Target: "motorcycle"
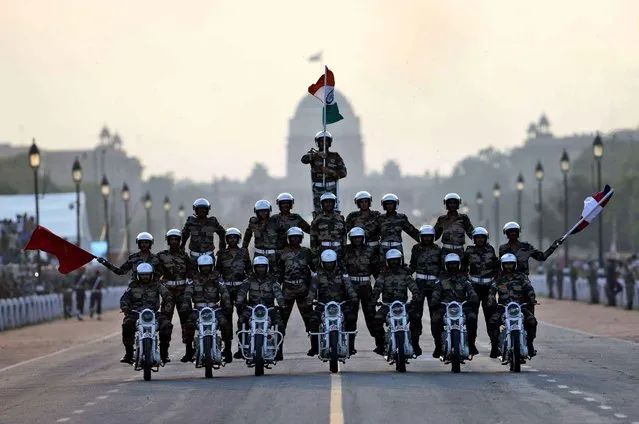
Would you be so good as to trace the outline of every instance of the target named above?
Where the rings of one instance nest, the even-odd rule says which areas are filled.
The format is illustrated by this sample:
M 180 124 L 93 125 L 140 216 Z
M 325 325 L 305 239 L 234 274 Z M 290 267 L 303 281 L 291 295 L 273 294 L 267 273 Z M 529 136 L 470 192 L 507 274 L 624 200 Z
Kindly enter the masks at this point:
M 519 373 L 521 369 L 521 364 L 524 364 L 526 359 L 529 359 L 528 352 L 526 331 L 522 323 L 524 319 L 522 309 L 527 303 L 510 302 L 505 305 L 497 305 L 505 310 L 502 316 L 502 324 L 500 328 L 500 344 L 502 347 L 502 365 L 510 364 L 510 371 Z
M 251 317 L 249 323 L 249 330 L 243 322 L 242 326 L 242 330 L 238 331 L 238 346 L 248 366 L 255 368 L 255 376 L 263 376 L 265 368 L 270 369 L 270 365 L 274 365 L 278 362 L 274 359 L 283 341 L 283 337 L 282 333 L 278 331 L 278 327 L 270 328 L 271 322 L 268 313 L 274 307 L 268 308 L 264 304 L 259 304 L 254 307 L 247 306 L 251 311 Z M 248 346 L 242 344 L 247 335 L 249 336 Z
M 406 304 L 400 301 L 395 301 L 391 303 L 377 302 L 378 306 L 385 306 L 389 307 L 389 311 L 387 315 L 386 322 L 387 329 L 385 334 L 386 352 L 387 352 L 386 359 L 390 365 L 395 364 L 396 371 L 402 373 L 406 372 L 406 366 L 409 362 L 408 359 L 414 356 L 413 347 L 411 343 L 410 326 L 408 322 L 408 316 L 406 308 Z
M 217 304 L 209 303 L 199 303 L 195 305 L 201 309 L 194 309 L 198 314 L 196 329 L 197 333 L 195 351 L 195 368 L 205 368 L 205 378 L 212 378 L 212 369 L 218 369 L 226 364 L 222 361 L 221 338 L 219 334 L 216 313 L 220 309 Z
M 331 373 L 338 373 L 338 361 L 345 363 L 345 360 L 349 358 L 350 344 L 349 335 L 357 335 L 357 331 L 344 331 L 344 316 L 340 307 L 347 301 L 339 302 L 331 301 L 325 304 L 315 300 L 312 304 L 324 307 L 318 333 L 309 332 L 309 337 L 318 337 L 318 345 L 319 349 L 318 358 L 324 362 L 329 362 L 329 369 Z
M 163 364 L 160 357 L 159 346 L 159 337 L 155 312 L 149 308 L 138 311 L 139 315 L 137 322 L 137 328 L 134 345 L 136 346 L 134 368 L 137 371 L 143 370 L 144 381 L 149 381 L 153 372 L 159 371 L 159 366 Z
M 444 331 L 442 334 L 442 355 L 439 359 L 446 364 L 451 364 L 451 372 L 458 373 L 461 371 L 461 364 L 465 364 L 464 360 L 469 359 L 469 349 L 467 341 L 467 332 L 463 310 L 463 306 L 466 301 L 460 303 L 455 301 L 447 303 L 442 302 L 446 309 L 444 316 Z

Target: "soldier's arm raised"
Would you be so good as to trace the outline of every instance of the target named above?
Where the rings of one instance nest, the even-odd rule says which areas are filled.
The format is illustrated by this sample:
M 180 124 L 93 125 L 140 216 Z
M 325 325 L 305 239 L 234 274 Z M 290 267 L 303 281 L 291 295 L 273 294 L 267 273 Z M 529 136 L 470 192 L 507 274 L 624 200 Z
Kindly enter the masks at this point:
M 300 216 L 299 219 L 299 228 L 303 230 L 302 231 L 308 234 L 310 233 L 310 224 Z
M 108 264 L 112 266 L 110 268 L 107 264 L 107 266 L 111 271 L 118 275 L 124 275 L 131 271 L 133 267 L 133 262 L 130 257 L 119 267 L 120 268 L 114 266 L 110 263 Z
M 313 153 L 309 152 L 301 157 L 301 162 L 304 164 L 310 164 L 312 161 L 313 157 Z
M 406 215 L 404 215 L 405 218 L 402 223 L 402 228 L 404 232 L 405 232 L 416 241 L 420 243 L 420 235 L 419 230 L 410 223 Z

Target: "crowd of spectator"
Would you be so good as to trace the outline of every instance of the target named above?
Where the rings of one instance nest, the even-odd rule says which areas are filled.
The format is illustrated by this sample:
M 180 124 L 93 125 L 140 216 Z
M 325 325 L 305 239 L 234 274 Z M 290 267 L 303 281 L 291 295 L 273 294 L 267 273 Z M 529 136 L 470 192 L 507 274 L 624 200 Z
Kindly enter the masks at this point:
M 0 221 L 0 265 L 25 263 L 29 259 L 21 252 L 23 247 L 27 244 L 31 235 L 35 228 L 35 217 L 26 215 L 26 213 L 22 215 L 17 215 L 15 219 L 4 219 Z

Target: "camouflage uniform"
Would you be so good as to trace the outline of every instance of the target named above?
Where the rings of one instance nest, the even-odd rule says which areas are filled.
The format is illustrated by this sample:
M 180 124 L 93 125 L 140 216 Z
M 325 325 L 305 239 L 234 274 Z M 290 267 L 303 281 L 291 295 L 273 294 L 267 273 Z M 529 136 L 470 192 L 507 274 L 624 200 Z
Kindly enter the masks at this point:
M 421 298 L 419 302 L 413 300 L 415 312 L 419 316 L 420 322 L 423 315 L 424 303 L 426 300 L 429 310 L 429 316 L 432 316 L 433 310 L 430 305 L 433 292 L 438 283 L 442 265 L 442 255 L 441 248 L 435 244 L 425 246 L 420 243 L 416 243 L 412 248 L 409 268 L 411 273 L 415 272 L 415 277 L 416 283 L 420 290 Z
M 340 307 L 344 316 L 344 331 L 354 331 L 356 328 L 356 320 L 352 312 L 352 304 L 358 301 L 356 292 L 353 288 L 348 277 L 340 267 L 336 265 L 333 270 L 327 271 L 322 267 L 318 268 L 317 276 L 312 279 L 306 304 L 311 305 L 313 300 L 317 300 L 323 303 L 327 303 L 331 301 L 339 302 L 350 300 L 350 305 L 348 302 Z M 320 305 L 317 305 L 310 319 L 310 332 L 318 332 L 321 321 L 321 317 L 324 307 Z
M 157 328 L 159 333 L 160 343 L 168 346 L 171 336 L 173 325 L 165 316 L 174 308 L 174 301 L 173 297 L 167 288 L 155 281 L 145 283 L 135 280 L 130 282 L 128 287 L 120 299 L 120 308 L 125 314 L 122 325 L 122 341 L 125 346 L 133 346 L 135 338 L 136 326 L 139 315 L 136 311 L 141 311 L 147 308 L 156 312 Z M 162 313 L 157 313 L 160 308 Z M 160 305 L 160 296 L 162 301 Z
M 493 312 L 488 307 L 487 303 L 491 285 L 499 269 L 500 263 L 496 255 L 494 248 L 489 243 L 484 246 L 480 247 L 473 245 L 467 247 L 462 260 L 462 268 L 469 271 L 469 277 L 474 289 L 478 296 L 479 300 L 473 307 L 474 313 L 478 318 L 480 302 L 481 304 L 487 330 L 489 325 L 489 320 Z
M 232 340 L 232 329 L 231 324 L 227 319 L 224 312 L 232 307 L 229 294 L 226 288 L 221 282 L 221 275 L 216 270 L 206 276 L 200 273 L 196 274 L 193 279 L 193 283 L 186 288 L 181 306 L 181 311 L 189 316 L 188 323 L 185 327 L 183 337 L 185 343 L 192 343 L 194 338 L 198 313 L 192 309 L 194 307 L 199 310 L 204 307 L 212 307 L 212 304 L 221 304 L 222 309 L 216 312 L 216 319 L 222 336 L 222 340 L 227 344 Z
M 374 337 L 375 325 L 374 313 L 375 309 L 375 305 L 371 303 L 372 289 L 371 276 L 377 278 L 380 271 L 379 256 L 375 247 L 371 247 L 364 245 L 358 247 L 352 244 L 348 244 L 344 248 L 342 260 L 342 264 L 350 279 L 352 285 L 358 296 L 358 300 L 353 306 L 352 312 L 355 320 L 355 325 L 357 324 L 360 301 L 362 310 L 369 333 Z
M 255 249 L 254 256 L 264 256 L 268 258 L 269 262 L 269 271 L 275 274 L 276 270 L 275 262 L 278 242 L 278 230 L 276 221 L 272 217 L 262 220 L 254 216 L 249 219 L 249 222 L 243 238 L 242 245 L 243 248 L 248 248 L 253 235 L 255 235 L 254 245 Z
M 329 151 L 327 148 L 326 166 L 330 171 L 324 175 L 322 169 L 324 166 L 324 159 L 316 154 L 310 152 L 302 156 L 301 160 L 302 164 L 311 164 L 311 175 L 313 198 L 313 203 L 315 214 L 321 214 L 322 210 L 320 202 L 321 195 L 328 192 L 335 194 L 337 197 L 337 188 L 338 180 L 347 177 L 347 169 L 341 156 L 337 152 Z M 335 208 L 338 209 L 338 203 Z
M 632 310 L 634 301 L 635 290 L 635 270 L 637 265 L 635 261 L 629 261 L 624 265 L 624 281 L 626 293 L 626 310 Z
M 178 313 L 182 330 L 182 342 L 187 343 L 185 336 L 185 330 L 191 311 L 183 312 L 180 308 L 184 299 L 184 295 L 187 285 L 187 281 L 195 271 L 188 256 L 184 251 L 177 249 L 174 251 L 169 249 L 161 251 L 157 255 L 159 262 L 158 268 L 162 276 L 162 283 L 169 289 L 174 299 L 174 304 L 178 309 Z M 171 323 L 175 307 L 171 308 L 166 317 Z
M 154 254 L 149 252 L 148 256 L 145 260 L 142 256 L 142 254 L 139 250 L 137 253 L 131 254 L 125 262 L 119 268 L 107 261 L 103 264 L 111 271 L 118 275 L 124 275 L 137 268 L 140 263 L 148 263 L 153 266 L 155 280 L 159 280 L 162 275 L 159 258 Z M 130 281 L 134 281 L 132 276 Z
M 359 227 L 365 230 L 365 239 L 366 243 L 369 247 L 373 248 L 375 253 L 379 255 L 380 228 L 380 224 L 379 220 L 381 215 L 382 214 L 378 211 L 369 210 L 366 214 L 361 211 L 356 211 L 349 213 L 345 220 L 346 224 L 346 231 L 348 232 L 355 227 Z
M 293 227 L 299 227 L 304 233 L 310 234 L 310 226 L 299 214 L 293 213 L 284 214 L 278 213 L 270 217 L 275 221 L 277 230 L 277 250 L 282 250 L 288 244 L 287 237 L 287 230 Z
M 420 235 L 419 230 L 412 225 L 405 214 L 395 212 L 390 214 L 387 212 L 380 215 L 378 219 L 380 232 L 380 259 L 381 263 L 385 263 L 385 255 L 388 250 L 392 249 L 396 249 L 403 253 L 402 238 L 402 231 L 406 232 L 411 237 L 418 242 L 420 241 Z
M 521 309 L 524 316 L 524 326 L 529 340 L 535 339 L 536 333 L 537 323 L 532 307 L 536 300 L 535 292 L 527 276 L 519 271 L 512 274 L 500 274 L 495 280 L 491 286 L 488 302 L 489 307 L 493 309 L 493 314 L 490 319 L 489 334 L 493 341 L 497 340 L 499 336 L 499 330 L 503 313 L 503 309 L 498 309 L 496 304 L 505 305 L 512 301 L 522 303 L 529 303 Z
M 435 240 L 439 240 L 441 236 L 442 248 L 442 258 L 451 253 L 455 253 L 462 257 L 464 253 L 465 235 L 472 239 L 472 233 L 474 228 L 468 216 L 460 213 L 452 214 L 447 212 L 447 214 L 439 216 L 434 227 L 436 233 Z
M 396 270 L 388 269 L 382 270 L 376 280 L 372 293 L 372 302 L 375 306 L 381 294 L 383 303 L 391 303 L 395 301 L 407 302 L 408 298 L 408 290 L 412 295 L 412 299 L 411 303 L 407 309 L 408 317 L 411 324 L 411 335 L 414 339 L 422 330 L 420 315 L 415 307 L 415 303 L 423 302 L 422 296 L 418 286 L 412 278 L 410 268 L 403 266 Z M 384 335 L 384 330 L 383 326 L 386 321 L 389 310 L 388 306 L 383 305 L 377 311 L 375 315 L 375 339 L 378 346 L 383 345 Z
M 301 247 L 298 249 L 288 246 L 278 253 L 277 260 L 278 275 L 284 297 L 281 314 L 282 327 L 285 331 L 293 309 L 296 302 L 307 332 L 310 328 L 310 320 L 312 313 L 312 307 L 306 303 L 309 292 L 309 288 L 311 277 L 311 271 L 315 271 L 315 266 L 313 260 L 311 250 L 305 247 Z
M 430 304 L 433 311 L 431 319 L 431 332 L 436 344 L 440 342 L 443 329 L 443 317 L 445 313 L 445 307 L 440 302 L 450 302 L 454 301 L 461 302 L 468 301 L 463 307 L 464 312 L 469 344 L 474 344 L 477 333 L 477 316 L 474 311 L 478 302 L 478 297 L 466 274 L 459 274 L 442 276 L 440 283 L 436 285 Z M 438 308 L 440 312 L 436 312 Z
M 245 280 L 239 291 L 237 299 L 237 305 L 242 312 L 238 321 L 238 328 L 242 328 L 242 323 L 248 324 L 251 316 L 251 311 L 247 308 L 242 307 L 245 305 L 254 306 L 258 304 L 262 304 L 269 308 L 275 306 L 275 299 L 279 305 L 284 305 L 285 301 L 280 286 L 273 275 L 268 274 L 262 279 L 255 274 L 253 274 Z M 269 315 L 272 326 L 281 325 L 281 321 L 279 313 L 275 310 L 270 310 Z M 285 336 L 283 329 L 278 330 Z
M 310 244 L 316 263 L 316 267 L 319 268 L 319 256 L 324 250 L 331 249 L 335 251 L 338 255 L 341 255 L 341 249 L 346 243 L 346 224 L 343 216 L 335 212 L 327 214 L 323 213 L 319 214 L 313 221 L 310 227 Z
M 252 266 L 250 256 L 248 250 L 244 248 L 237 248 L 233 250 L 227 247 L 216 254 L 215 268 L 221 275 L 221 279 L 220 283 L 225 286 L 229 294 L 231 304 L 225 311 L 225 316 L 231 328 L 234 305 L 239 318 L 240 311 L 238 307 L 237 300 L 240 289 L 244 281 L 252 273 Z
M 529 275 L 529 258 L 532 258 L 540 262 L 546 261 L 556 249 L 556 247 L 551 246 L 544 252 L 535 249 L 530 243 L 518 241 L 513 244 L 509 243 L 503 244 L 499 246 L 499 257 L 500 257 L 507 253 L 513 253 L 517 258 L 517 264 L 516 271 Z
M 214 241 L 214 234 L 217 234 L 219 238 L 219 249 L 223 250 L 226 244 L 225 239 L 225 229 L 214 216 L 209 216 L 205 218 L 198 218 L 194 216 L 189 216 L 186 221 L 182 230 L 181 248 L 184 248 L 189 240 L 188 248 L 190 252 L 190 258 L 194 265 L 197 265 L 197 258 L 205 254 L 213 256 L 215 250 Z

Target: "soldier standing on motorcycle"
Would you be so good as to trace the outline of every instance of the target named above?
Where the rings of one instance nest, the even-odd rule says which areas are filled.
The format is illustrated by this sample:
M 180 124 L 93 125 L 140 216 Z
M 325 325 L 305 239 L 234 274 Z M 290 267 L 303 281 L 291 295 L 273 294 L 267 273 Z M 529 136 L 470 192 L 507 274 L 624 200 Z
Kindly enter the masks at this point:
M 437 221 L 434 227 L 436 232 L 435 241 L 441 237 L 442 245 L 442 253 L 443 257 L 450 253 L 455 253 L 460 257 L 464 255 L 465 235 L 472 239 L 472 232 L 474 228 L 469 218 L 466 214 L 459 213 L 458 210 L 461 204 L 461 197 L 456 193 L 448 193 L 444 198 L 443 202 L 446 208 L 447 213 L 438 217 Z
M 133 364 L 133 358 L 136 324 L 139 317 L 138 311 L 149 308 L 155 312 L 160 342 L 160 355 L 163 363 L 168 362 L 168 349 L 170 344 L 173 325 L 165 316 L 174 308 L 174 299 L 169 290 L 155 279 L 153 267 L 148 263 L 142 263 L 138 264 L 133 274 L 133 278 L 120 300 L 120 309 L 125 315 L 122 325 L 122 341 L 125 348 L 125 355 L 119 362 Z
M 282 332 L 284 333 L 294 306 L 297 303 L 299 311 L 304 323 L 306 331 L 310 331 L 310 321 L 313 310 L 306 302 L 309 293 L 309 289 L 311 278 L 311 272 L 315 272 L 315 267 L 310 248 L 300 246 L 303 240 L 304 233 L 300 227 L 291 227 L 287 232 L 288 245 L 278 253 L 277 257 L 278 275 L 285 301 L 282 307 L 281 312 Z
M 330 249 L 341 255 L 341 249 L 346 243 L 346 224 L 343 216 L 338 213 L 334 210 L 336 204 L 337 198 L 334 194 L 329 192 L 322 195 L 320 200 L 322 211 L 313 221 L 311 225 L 310 236 L 310 245 L 316 261 L 316 268 L 319 268 L 319 256 L 325 250 Z
M 162 282 L 169 290 L 173 296 L 174 302 L 178 309 L 178 313 L 182 330 L 182 340 L 186 347 L 186 353 L 182 359 L 189 357 L 188 351 L 189 347 L 188 341 L 185 335 L 185 330 L 191 311 L 183 312 L 180 308 L 183 302 L 184 293 L 187 285 L 187 280 L 194 274 L 194 269 L 188 256 L 180 247 L 181 237 L 181 232 L 177 229 L 170 229 L 165 236 L 169 249 L 161 251 L 157 255 L 159 262 L 158 269 L 162 275 Z M 166 317 L 172 323 L 174 308 L 171 308 Z
M 133 270 L 141 263 L 148 263 L 154 268 L 154 279 L 158 281 L 161 276 L 161 271 L 160 262 L 157 256 L 150 251 L 151 248 L 154 242 L 153 236 L 147 232 L 137 234 L 136 241 L 139 251 L 129 256 L 125 263 L 118 267 L 115 266 L 106 259 L 101 257 L 96 260 L 117 275 L 124 275 Z
M 378 217 L 380 232 L 380 262 L 385 262 L 387 252 L 392 249 L 396 249 L 403 254 L 402 237 L 402 230 L 416 241 L 420 242 L 420 236 L 419 232 L 408 220 L 407 215 L 396 212 L 399 205 L 399 198 L 394 194 L 390 193 L 384 195 L 381 200 L 381 204 L 385 212 Z
M 366 324 L 372 338 L 375 334 L 375 305 L 371 303 L 372 289 L 371 277 L 377 279 L 380 271 L 378 247 L 369 247 L 366 242 L 365 231 L 362 227 L 353 227 L 349 232 L 350 244 L 345 246 L 342 260 L 343 266 L 349 276 L 351 283 L 358 295 L 358 301 L 354 305 L 352 313 L 355 319 L 355 325 L 357 324 L 360 300 Z M 356 353 L 354 338 L 350 344 L 352 351 Z
M 222 284 L 220 272 L 214 270 L 214 260 L 212 256 L 204 255 L 198 257 L 198 273 L 194 275 L 193 283 L 188 285 L 184 294 L 181 309 L 182 313 L 189 315 L 188 323 L 184 331 L 184 336 L 187 352 L 181 362 L 189 362 L 193 360 L 194 351 L 193 344 L 198 314 L 193 308 L 199 309 L 206 306 L 211 307 L 210 303 L 221 304 L 222 309 L 216 311 L 216 317 L 224 345 L 223 355 L 225 364 L 232 362 L 232 327 L 230 322 L 226 319 L 227 311 L 232 308 L 230 296 L 226 286 Z
M 475 345 L 477 333 L 477 316 L 474 311 L 475 307 L 479 300 L 477 295 L 465 272 L 461 271 L 461 258 L 455 253 L 448 253 L 444 259 L 444 265 L 446 274 L 442 276 L 440 283 L 436 285 L 431 301 L 431 307 L 433 311 L 431 318 L 431 330 L 435 344 L 435 349 L 432 355 L 435 359 L 441 356 L 443 325 L 443 317 L 445 313 L 445 309 L 441 303 L 455 301 L 460 303 L 466 301 L 463 307 L 468 338 L 468 344 L 470 356 L 479 354 Z
M 290 212 L 294 204 L 294 197 L 289 193 L 285 192 L 279 194 L 276 199 L 276 204 L 279 208 L 280 212 L 272 216 L 276 224 L 278 238 L 277 249 L 280 250 L 284 249 L 288 243 L 287 238 L 287 231 L 293 227 L 298 227 L 305 233 L 310 234 L 310 226 L 299 214 Z
M 467 247 L 462 260 L 462 269 L 469 271 L 469 278 L 480 301 L 474 306 L 474 314 L 478 317 L 480 302 L 481 304 L 487 330 L 489 325 L 489 320 L 493 312 L 487 307 L 488 296 L 492 282 L 499 269 L 499 261 L 492 246 L 488 243 L 489 235 L 487 230 L 482 227 L 477 227 L 473 230 L 472 237 L 475 244 Z
M 356 319 L 351 311 L 358 300 L 356 291 L 353 289 L 348 276 L 341 267 L 337 263 L 338 258 L 336 252 L 330 249 L 322 251 L 320 259 L 321 264 L 317 271 L 317 277 L 312 280 L 307 299 L 307 304 L 312 307 L 314 299 L 324 304 L 333 301 L 340 303 L 346 300 L 350 300 L 350 306 L 348 303 L 342 306 L 342 312 L 345 318 L 344 323 L 345 331 L 355 331 L 356 327 Z M 324 307 L 317 305 L 311 317 L 310 324 L 310 332 L 318 332 Z M 307 353 L 308 356 L 316 356 L 319 352 L 318 337 L 311 337 L 311 348 Z M 349 337 L 350 350 L 349 355 L 353 355 L 355 334 L 351 334 Z
M 383 303 L 391 303 L 395 301 L 407 302 L 409 290 L 412 295 L 412 303 L 406 305 L 411 329 L 411 339 L 416 357 L 422 354 L 418 344 L 421 331 L 421 316 L 415 305 L 422 304 L 423 300 L 419 288 L 413 279 L 409 268 L 404 265 L 402 253 L 397 249 L 390 249 L 385 255 L 386 268 L 381 271 L 374 285 L 371 302 L 374 308 L 381 293 Z M 380 355 L 384 355 L 384 346 L 385 342 L 384 327 L 389 310 L 388 306 L 383 305 L 375 312 L 375 332 L 374 336 L 376 345 L 374 352 Z
M 411 273 L 415 272 L 415 277 L 416 283 L 420 290 L 421 294 L 420 302 L 413 301 L 415 313 L 419 315 L 420 322 L 423 314 L 425 300 L 428 305 L 430 317 L 433 312 L 430 305 L 433 291 L 438 283 L 442 265 L 442 253 L 441 248 L 434 243 L 435 231 L 431 225 L 423 225 L 420 229 L 420 243 L 415 244 L 412 249 L 409 268 Z M 413 347 L 421 353 L 421 348 L 417 342 L 421 334 L 421 330 L 419 335 L 415 333 Z
M 274 276 L 269 271 L 269 262 L 267 258 L 263 256 L 256 256 L 253 260 L 253 268 L 254 272 L 246 279 L 240 289 L 237 299 L 237 308 L 242 311 L 238 321 L 238 328 L 242 329 L 242 324 L 248 324 L 251 317 L 251 312 L 248 308 L 244 308 L 244 304 L 251 306 L 262 304 L 268 308 L 275 307 L 275 299 L 280 308 L 286 303 L 280 286 Z M 280 313 L 275 309 L 269 311 L 269 315 L 271 326 L 281 325 Z M 275 360 L 282 360 L 282 344 Z M 246 349 L 247 344 L 244 338 L 246 334 L 242 334 L 242 344 Z M 283 338 L 285 335 L 285 330 L 280 328 Z
M 215 250 L 214 241 L 214 234 L 217 234 L 219 239 L 219 251 L 225 247 L 225 230 L 215 216 L 209 216 L 211 205 L 209 201 L 203 198 L 196 199 L 192 206 L 194 212 L 192 216 L 188 217 L 182 230 L 182 238 L 181 247 L 183 251 L 188 241 L 189 245 L 190 256 L 193 266 L 197 267 L 197 257 L 204 255 L 213 255 Z
M 359 211 L 354 211 L 348 214 L 345 221 L 347 231 L 351 230 L 355 227 L 359 227 L 365 230 L 365 235 L 366 245 L 373 248 L 375 254 L 379 256 L 380 225 L 379 220 L 381 213 L 370 209 L 372 202 L 372 197 L 370 193 L 366 191 L 358 191 L 354 197 L 354 204 L 358 207 Z
M 491 341 L 491 349 L 490 358 L 496 358 L 500 355 L 499 336 L 500 326 L 502 322 L 503 310 L 496 310 L 497 304 L 504 305 L 510 302 L 527 303 L 521 310 L 524 317 L 524 327 L 526 331 L 527 337 L 528 352 L 530 357 L 535 356 L 536 352 L 532 341 L 536 338 L 537 321 L 532 310 L 532 306 L 536 303 L 536 297 L 535 292 L 526 274 L 516 271 L 519 262 L 517 257 L 510 253 L 506 253 L 500 259 L 502 271 L 491 286 L 488 300 L 488 304 L 494 311 L 489 323 L 489 334 Z
M 238 317 L 241 311 L 238 309 L 237 298 L 241 286 L 246 278 L 248 278 L 252 271 L 251 261 L 248 249 L 239 247 L 239 243 L 241 239 L 241 233 L 239 229 L 233 227 L 226 230 L 225 237 L 226 247 L 218 251 L 215 263 L 215 268 L 221 275 L 221 282 L 226 288 L 229 293 L 231 306 L 224 311 L 226 319 L 232 330 L 233 306 L 235 306 Z M 237 360 L 242 358 L 239 348 L 234 356 Z M 233 333 L 231 331 L 231 341 L 233 337 Z
M 268 258 L 269 262 L 269 268 L 272 273 L 277 271 L 275 266 L 276 252 L 278 241 L 278 230 L 276 221 L 270 215 L 273 206 L 266 200 L 260 200 L 255 203 L 254 210 L 255 216 L 250 218 L 242 243 L 242 247 L 247 249 L 254 234 L 255 235 L 254 248 L 254 256 L 263 256 Z
M 515 255 L 517 259 L 517 272 L 529 275 L 529 257 L 541 262 L 546 261 L 559 246 L 563 243 L 561 238 L 554 241 L 548 249 L 544 252 L 535 249 L 530 243 L 519 241 L 520 233 L 521 229 L 519 224 L 515 222 L 507 222 L 503 228 L 503 233 L 507 236 L 508 242 L 499 246 L 499 258 L 507 253 L 511 253 Z

